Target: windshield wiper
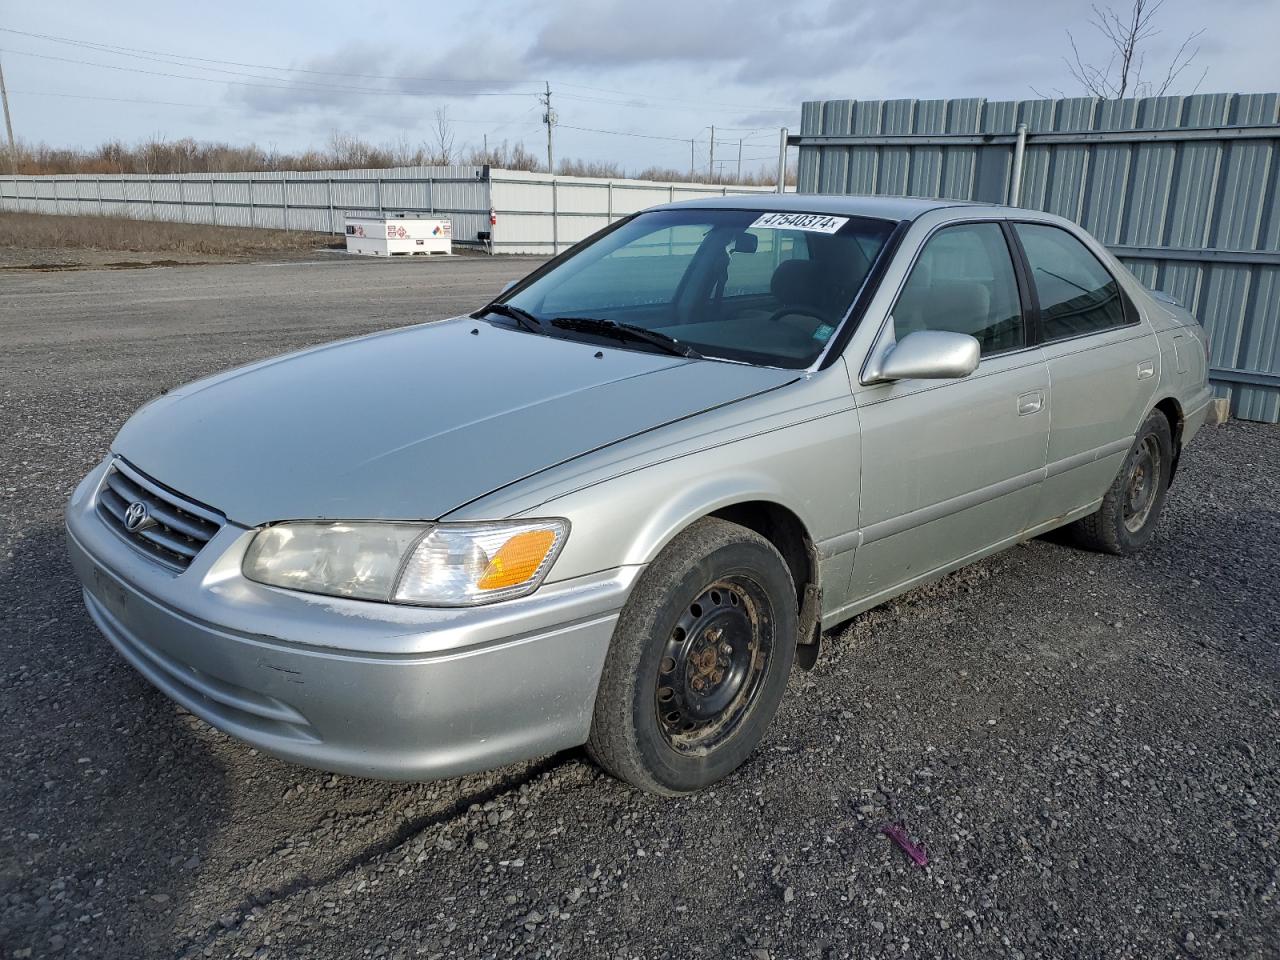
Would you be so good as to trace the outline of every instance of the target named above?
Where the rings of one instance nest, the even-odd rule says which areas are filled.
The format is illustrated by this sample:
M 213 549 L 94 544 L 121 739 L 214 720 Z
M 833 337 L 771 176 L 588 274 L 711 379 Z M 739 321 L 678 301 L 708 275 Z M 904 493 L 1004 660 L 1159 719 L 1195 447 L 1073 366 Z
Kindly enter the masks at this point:
M 532 332 L 544 333 L 542 321 L 527 311 L 507 303 L 495 303 L 486 307 L 484 312 L 497 314 L 513 320 L 520 326 Z
M 666 334 L 630 324 L 600 318 L 580 317 L 559 317 L 549 321 L 557 328 L 612 337 L 622 341 L 628 340 L 645 343 L 657 347 L 667 353 L 692 359 L 702 359 L 702 355 L 692 347 Z

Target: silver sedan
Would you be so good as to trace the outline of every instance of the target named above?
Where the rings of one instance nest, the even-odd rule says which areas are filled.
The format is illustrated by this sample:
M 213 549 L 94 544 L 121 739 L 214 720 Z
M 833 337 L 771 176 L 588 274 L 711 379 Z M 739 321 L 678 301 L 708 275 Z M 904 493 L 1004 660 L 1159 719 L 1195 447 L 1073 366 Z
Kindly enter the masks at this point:
M 347 773 L 412 780 L 452 776 L 583 744 L 606 770 L 646 790 L 673 795 L 710 785 L 740 766 L 764 735 L 794 665 L 813 666 L 824 631 L 900 593 L 1018 542 L 1068 524 L 1083 545 L 1124 555 L 1152 538 L 1182 451 L 1204 421 L 1209 403 L 1205 336 L 1196 321 L 1168 298 L 1150 292 L 1075 224 L 1035 211 L 915 199 L 768 195 L 666 205 L 621 220 L 548 263 L 469 316 L 381 333 L 257 363 L 174 390 L 138 410 L 72 497 L 67 513 L 70 552 L 90 615 L 119 652 L 164 693 L 216 726 L 289 761 Z

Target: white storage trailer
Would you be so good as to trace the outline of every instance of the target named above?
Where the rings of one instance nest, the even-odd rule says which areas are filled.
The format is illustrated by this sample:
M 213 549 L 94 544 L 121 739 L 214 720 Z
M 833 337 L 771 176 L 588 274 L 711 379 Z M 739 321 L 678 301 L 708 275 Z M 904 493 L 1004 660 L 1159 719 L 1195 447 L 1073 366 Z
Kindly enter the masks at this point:
M 398 256 L 424 254 L 451 254 L 452 222 L 446 219 L 428 219 L 391 216 L 382 218 L 347 216 L 345 222 L 347 252 L 355 254 L 378 256 Z

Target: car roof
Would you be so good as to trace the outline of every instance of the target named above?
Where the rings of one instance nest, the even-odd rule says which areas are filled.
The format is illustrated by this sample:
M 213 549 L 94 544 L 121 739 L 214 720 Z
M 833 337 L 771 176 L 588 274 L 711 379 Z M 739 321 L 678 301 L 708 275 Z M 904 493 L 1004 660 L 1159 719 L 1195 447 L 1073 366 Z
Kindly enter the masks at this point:
M 858 216 L 892 220 L 912 220 L 927 212 L 948 207 L 971 206 L 987 206 L 957 200 L 891 196 L 863 196 L 851 195 L 750 193 L 681 201 L 658 206 L 650 209 L 688 209 L 711 208 L 815 213 L 842 216 Z

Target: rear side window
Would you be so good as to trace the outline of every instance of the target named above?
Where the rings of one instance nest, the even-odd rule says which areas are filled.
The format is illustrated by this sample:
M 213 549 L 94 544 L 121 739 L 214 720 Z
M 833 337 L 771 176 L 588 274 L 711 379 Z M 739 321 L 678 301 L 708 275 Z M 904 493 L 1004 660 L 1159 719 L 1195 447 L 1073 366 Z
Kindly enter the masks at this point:
M 963 224 L 938 230 L 925 244 L 892 311 L 897 340 L 922 329 L 967 333 L 978 339 L 984 356 L 1025 346 L 1025 335 L 1019 294 L 1009 250 L 999 223 L 990 222 Z
M 1037 224 L 1017 223 L 1015 228 L 1024 249 L 1039 299 L 1043 340 L 1053 341 L 1123 326 L 1127 321 L 1119 285 L 1087 247 L 1067 231 L 1057 227 Z

